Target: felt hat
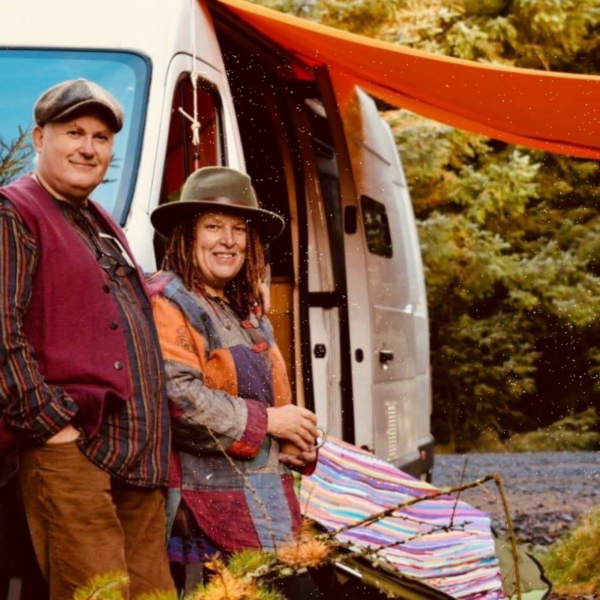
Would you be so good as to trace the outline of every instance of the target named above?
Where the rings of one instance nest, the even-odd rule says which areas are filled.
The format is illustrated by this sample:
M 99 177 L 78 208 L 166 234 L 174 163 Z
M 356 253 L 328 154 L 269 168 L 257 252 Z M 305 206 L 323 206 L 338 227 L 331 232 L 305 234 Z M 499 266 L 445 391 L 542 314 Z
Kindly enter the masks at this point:
M 174 226 L 182 221 L 192 219 L 205 211 L 222 212 L 239 216 L 247 221 L 257 229 L 264 245 L 269 244 L 283 232 L 285 221 L 280 215 L 259 207 L 257 198 L 248 175 L 232 168 L 211 166 L 199 169 L 189 176 L 183 188 L 180 200 L 161 205 L 151 213 L 151 222 L 156 231 L 165 237 L 169 237 Z
M 49 89 L 40 96 L 34 107 L 34 117 L 37 125 L 42 126 L 49 122 L 61 121 L 66 119 L 73 114 L 86 108 L 94 109 L 104 115 L 111 129 L 116 133 L 122 129 L 124 116 L 122 106 L 109 92 L 97 84 L 85 79 L 79 79 L 65 81 Z

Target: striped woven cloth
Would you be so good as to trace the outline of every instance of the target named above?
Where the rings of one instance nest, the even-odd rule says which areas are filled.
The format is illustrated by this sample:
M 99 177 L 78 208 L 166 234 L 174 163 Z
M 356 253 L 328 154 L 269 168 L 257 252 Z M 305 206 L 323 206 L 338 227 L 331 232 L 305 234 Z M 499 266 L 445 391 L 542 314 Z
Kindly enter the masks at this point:
M 505 598 L 488 515 L 453 497 L 442 496 L 434 499 L 422 501 L 368 526 L 358 527 L 337 535 L 340 541 L 349 542 L 356 546 L 385 546 L 397 544 L 380 552 L 404 574 L 415 578 L 456 598 L 471 600 L 497 600 Z M 320 450 L 317 469 L 311 477 L 303 478 L 301 489 L 301 506 L 305 515 L 332 531 L 414 498 L 431 494 L 436 488 L 406 474 L 369 453 L 348 444 L 330 438 Z

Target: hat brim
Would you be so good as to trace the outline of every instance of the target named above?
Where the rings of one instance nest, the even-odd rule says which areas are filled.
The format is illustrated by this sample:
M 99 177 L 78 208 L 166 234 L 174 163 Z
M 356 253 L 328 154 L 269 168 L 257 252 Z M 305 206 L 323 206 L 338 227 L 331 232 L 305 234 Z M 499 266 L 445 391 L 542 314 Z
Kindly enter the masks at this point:
M 222 204 L 211 201 L 176 201 L 159 206 L 150 214 L 151 222 L 154 228 L 159 234 L 168 239 L 174 227 L 182 221 L 195 218 L 204 212 L 219 212 L 239 216 L 252 224 L 258 231 L 263 245 L 267 246 L 280 236 L 285 227 L 285 221 L 280 215 L 264 209 Z

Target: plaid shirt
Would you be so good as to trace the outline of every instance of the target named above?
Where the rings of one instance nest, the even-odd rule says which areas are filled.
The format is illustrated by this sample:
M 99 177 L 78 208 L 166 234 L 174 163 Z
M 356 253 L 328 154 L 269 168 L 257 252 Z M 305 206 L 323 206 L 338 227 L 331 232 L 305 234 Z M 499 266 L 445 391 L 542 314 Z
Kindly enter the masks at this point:
M 169 517 L 172 522 L 182 502 L 205 537 L 217 548 L 228 552 L 246 548 L 270 549 L 294 537 L 300 526 L 300 511 L 293 487 L 293 474 L 279 460 L 279 442 L 267 434 L 267 407 L 291 403 L 291 391 L 284 361 L 274 339 L 270 324 L 265 316 L 257 322 L 259 335 L 254 335 L 250 323 L 242 320 L 225 302 L 191 293 L 174 273 L 160 272 L 150 280 L 151 299 L 165 363 L 168 393 L 172 412 L 173 448 L 169 488 Z
M 133 271 L 120 277 L 104 273 L 120 316 L 119 325 L 124 333 L 130 368 L 131 400 L 119 410 L 105 414 L 98 435 L 90 439 L 80 438 L 79 445 L 88 458 L 111 475 L 131 484 L 149 487 L 166 484 L 169 446 L 169 419 L 160 349 L 150 307 L 139 279 Z M 23 339 L 22 320 L 31 298 L 33 277 L 36 271 L 39 252 L 35 241 L 15 207 L 7 200 L 0 196 L 0 283 L 4 310 L 0 310 L 1 360 L 0 369 L 0 412 L 7 440 L 11 432 L 22 432 L 20 438 L 31 437 L 34 430 L 36 442 L 43 442 L 64 427 L 76 412 L 63 390 L 46 385 L 40 372 L 31 349 Z M 103 251 L 122 260 L 120 249 L 110 239 L 100 236 L 101 227 L 90 211 L 73 207 L 65 202 L 56 201 L 64 216 L 95 256 L 96 248 L 91 238 L 92 233 Z M 3 448 L 0 435 L 0 485 L 16 472 L 17 466 L 17 451 Z M 44 415 L 57 415 L 54 419 L 47 417 L 34 425 L 26 420 L 39 413 L 42 406 Z

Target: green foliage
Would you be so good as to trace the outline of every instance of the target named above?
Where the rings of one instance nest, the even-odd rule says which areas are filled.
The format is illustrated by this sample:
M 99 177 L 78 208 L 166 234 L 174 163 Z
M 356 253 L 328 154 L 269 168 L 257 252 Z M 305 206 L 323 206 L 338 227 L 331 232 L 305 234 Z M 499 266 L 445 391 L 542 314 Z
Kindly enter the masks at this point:
M 124 600 L 124 594 L 129 583 L 129 578 L 125 573 L 119 572 L 112 572 L 93 577 L 85 588 L 77 590 L 74 595 L 74 600 Z
M 528 452 L 561 451 L 569 452 L 580 451 L 596 451 L 600 449 L 600 434 L 597 429 L 600 424 L 596 408 L 590 408 L 584 412 L 566 417 L 554 423 L 548 427 L 525 433 L 515 435 L 503 445 L 503 450 L 510 452 Z
M 136 600 L 284 600 L 282 594 L 259 580 L 255 581 L 256 576 L 261 576 L 277 557 L 272 553 L 264 553 L 259 551 L 250 550 L 236 553 L 232 556 L 226 566 L 218 561 L 214 563 L 217 571 L 206 585 L 201 585 L 181 599 L 175 591 L 157 591 L 145 593 L 136 597 Z M 129 578 L 125 573 L 112 572 L 106 574 L 93 577 L 85 588 L 75 591 L 74 600 L 124 600 Z M 252 573 L 252 578 L 246 581 L 243 577 Z M 292 570 L 288 569 L 292 575 Z
M 524 394 L 535 391 L 535 362 L 539 357 L 527 328 L 528 324 L 514 314 L 496 314 L 484 319 L 475 319 L 464 313 L 440 329 L 434 369 L 434 386 L 445 392 L 436 396 L 438 423 L 437 431 L 459 451 L 468 450 L 484 431 L 501 436 L 520 420 L 519 401 Z M 443 422 L 448 429 L 444 430 L 440 427 Z
M 33 152 L 30 141 L 30 134 L 28 130 L 23 130 L 19 128 L 17 137 L 9 143 L 0 138 L 0 187 L 8 184 L 23 172 Z
M 157 591 L 155 592 L 145 593 L 139 596 L 136 596 L 135 600 L 181 600 L 180 596 L 175 591 L 171 592 L 163 591 Z
M 583 592 L 583 583 L 587 588 L 586 592 L 589 593 L 600 586 L 600 545 L 598 541 L 600 537 L 600 507 L 596 507 L 586 514 L 579 525 L 562 540 L 553 545 L 547 554 L 540 557 L 547 574 L 551 581 L 565 592 L 578 590 Z M 584 593 L 576 593 L 573 597 L 583 597 Z
M 238 576 L 242 576 L 252 572 L 258 572 L 260 568 L 265 569 L 276 558 L 274 553 L 265 552 L 254 550 L 245 550 L 234 553 L 230 558 L 227 565 L 232 574 Z

